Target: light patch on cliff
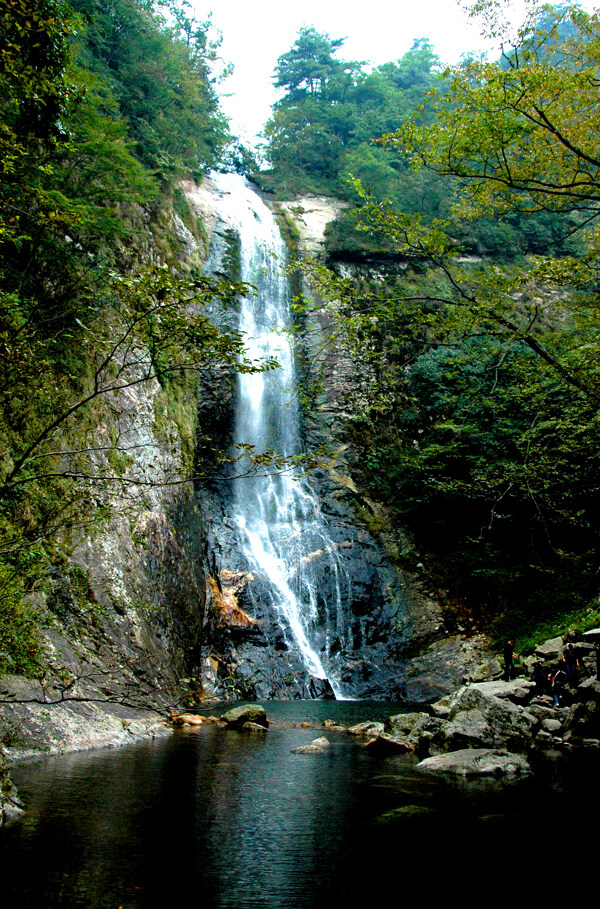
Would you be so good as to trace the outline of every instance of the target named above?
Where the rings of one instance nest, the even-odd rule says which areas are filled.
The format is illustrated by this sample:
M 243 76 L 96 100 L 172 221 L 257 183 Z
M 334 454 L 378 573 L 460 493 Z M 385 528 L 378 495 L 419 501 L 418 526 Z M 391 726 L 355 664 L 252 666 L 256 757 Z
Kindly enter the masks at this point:
M 180 184 L 189 202 L 202 220 L 209 245 L 213 233 L 219 221 L 219 204 L 223 195 L 214 182 L 209 176 L 205 176 L 201 185 L 190 179 L 181 180 Z
M 336 218 L 342 210 L 348 208 L 348 204 L 339 200 L 329 197 L 306 195 L 291 201 L 283 201 L 276 204 L 291 221 L 298 234 L 298 250 L 301 254 L 310 255 L 318 255 L 324 247 L 325 237 L 325 230 L 328 224 Z

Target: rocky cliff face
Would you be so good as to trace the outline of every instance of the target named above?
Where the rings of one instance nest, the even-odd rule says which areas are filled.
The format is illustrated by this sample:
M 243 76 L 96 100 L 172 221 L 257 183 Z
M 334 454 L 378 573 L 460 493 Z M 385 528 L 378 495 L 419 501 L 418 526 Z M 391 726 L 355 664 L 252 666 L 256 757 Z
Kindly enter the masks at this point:
M 312 295 L 315 303 L 305 321 L 301 346 L 305 383 L 321 388 L 303 416 L 303 431 L 308 451 L 323 445 L 332 455 L 323 467 L 310 474 L 309 481 L 322 507 L 341 573 L 349 580 L 345 601 L 345 639 L 327 616 L 326 603 L 334 601 L 333 578 L 322 548 L 306 554 L 323 604 L 321 621 L 323 643 L 326 638 L 344 696 L 422 701 L 439 696 L 460 682 L 483 657 L 486 642 L 480 637 L 465 635 L 447 623 L 442 603 L 428 592 L 419 577 L 402 569 L 400 554 L 408 543 L 402 530 L 392 526 L 384 509 L 367 499 L 352 479 L 353 450 L 348 446 L 347 422 L 350 416 L 347 393 L 361 368 L 340 345 L 328 343 L 331 328 L 327 309 Z M 308 673 L 287 639 L 278 616 L 270 606 L 261 573 L 249 571 L 239 552 L 239 531 L 231 517 L 231 485 L 224 481 L 205 484 L 197 495 L 205 520 L 210 581 L 208 606 L 212 646 L 209 683 L 220 693 L 231 691 L 247 697 L 312 697 L 326 693 Z M 336 201 L 309 197 L 275 205 L 275 210 L 284 213 L 288 232 L 300 238 L 298 251 L 304 255 L 315 255 L 322 247 L 325 226 L 341 207 Z M 201 401 L 201 424 L 221 427 L 221 443 L 227 444 L 233 411 L 234 386 L 230 376 L 221 375 L 206 389 Z M 225 251 L 226 225 L 213 222 L 213 251 L 216 268 Z M 207 200 L 208 183 L 196 204 L 218 210 L 218 199 Z
M 168 707 L 180 700 L 180 679 L 199 676 L 205 607 L 204 544 L 200 514 L 192 489 L 179 483 L 185 452 L 196 435 L 196 402 L 173 400 L 173 392 L 152 379 L 119 391 L 98 405 L 92 445 L 98 449 L 96 465 L 122 480 L 97 489 L 80 525 L 57 539 L 45 589 L 30 596 L 37 611 L 45 664 L 43 677 L 33 681 L 17 677 L 2 678 L 0 698 L 0 739 L 11 752 L 80 747 L 125 740 L 149 730 L 153 733 Z M 198 240 L 173 211 L 153 234 L 145 233 L 145 257 L 152 262 L 178 261 L 183 269 L 202 266 L 206 253 Z M 120 450 L 132 454 L 104 454 L 118 437 Z M 172 237 L 167 257 L 161 247 L 167 234 Z
M 231 484 L 214 476 L 194 489 L 169 483 L 178 477 L 186 444 L 195 430 L 195 403 L 184 402 L 184 417 L 175 413 L 157 382 L 150 382 L 121 392 L 98 417 L 97 446 L 116 432 L 136 456 L 116 466 L 125 481 L 121 488 L 98 493 L 97 505 L 110 505 L 108 519 L 71 532 L 57 548 L 46 591 L 35 595 L 48 665 L 43 679 L 32 681 L 14 677 L 2 679 L 0 717 L 2 740 L 15 754 L 34 749 L 85 747 L 160 731 L 156 721 L 191 688 L 226 695 L 291 697 L 324 695 L 325 690 L 307 676 L 261 591 L 261 581 L 240 564 L 236 534 L 229 515 Z M 308 448 L 324 444 L 336 455 L 309 479 L 332 529 L 332 545 L 352 585 L 347 604 L 348 641 L 334 657 L 347 696 L 421 700 L 438 696 L 456 685 L 481 656 L 485 643 L 448 626 L 440 603 L 425 590 L 417 577 L 404 571 L 398 556 L 405 543 L 402 532 L 391 526 L 383 509 L 370 502 L 352 480 L 352 451 L 346 444 L 347 390 L 358 368 L 343 349 L 320 344 L 328 332 L 327 311 L 317 305 L 307 322 L 304 343 L 307 380 L 320 379 L 322 391 L 302 423 Z M 183 268 L 199 267 L 211 247 L 214 263 L 228 257 L 227 272 L 235 271 L 236 239 L 219 217 L 219 194 L 208 179 L 202 187 L 187 182 L 185 191 L 204 228 L 195 233 L 175 214 L 161 228 L 173 236 L 168 256 L 151 240 L 147 254 L 156 261 L 177 260 Z M 210 469 L 211 448 L 229 445 L 236 380 L 231 370 L 223 369 L 203 378 L 198 409 L 199 452 Z M 310 220 L 300 199 L 287 207 L 287 217 L 303 219 L 305 250 L 318 250 L 327 218 L 335 212 L 335 205 L 319 200 L 305 203 L 319 214 Z M 324 603 L 332 580 L 320 569 L 322 552 L 309 553 Z M 324 619 L 323 634 L 334 634 Z M 214 314 L 227 321 L 232 314 Z
M 356 594 L 349 606 L 357 649 L 351 662 L 357 662 L 356 673 L 365 679 L 355 692 L 362 697 L 387 697 L 419 701 L 431 699 L 469 675 L 486 652 L 487 641 L 481 636 L 467 633 L 446 612 L 441 596 L 427 587 L 422 571 L 407 571 L 401 554 L 413 547 L 405 530 L 394 524 L 383 505 L 371 501 L 357 485 L 353 476 L 356 454 L 349 443 L 348 422 L 353 416 L 350 392 L 364 376 L 365 364 L 356 362 L 333 329 L 330 311 L 308 283 L 303 289 L 312 302 L 305 318 L 303 362 L 307 387 L 319 389 L 306 411 L 304 423 L 308 448 L 324 447 L 335 454 L 326 467 L 313 475 L 321 501 L 340 531 L 345 552 L 351 561 Z M 279 204 L 297 237 L 300 255 L 323 256 L 325 227 L 341 208 L 335 200 L 309 197 Z M 369 264 L 343 262 L 344 273 L 352 277 L 373 277 Z M 381 268 L 376 276 L 379 281 L 386 280 Z

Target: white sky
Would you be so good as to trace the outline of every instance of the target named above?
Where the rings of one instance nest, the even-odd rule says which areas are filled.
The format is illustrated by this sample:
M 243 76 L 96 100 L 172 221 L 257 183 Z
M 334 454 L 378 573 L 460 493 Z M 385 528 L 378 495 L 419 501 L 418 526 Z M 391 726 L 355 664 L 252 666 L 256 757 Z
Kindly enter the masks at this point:
M 341 59 L 367 61 L 376 64 L 396 60 L 409 50 L 415 38 L 428 37 L 444 64 L 457 62 L 464 53 L 484 49 L 486 45 L 475 22 L 470 19 L 456 0 L 322 0 L 190 0 L 197 18 L 203 21 L 212 10 L 212 22 L 223 34 L 221 53 L 225 61 L 234 63 L 235 73 L 220 86 L 223 108 L 231 120 L 232 133 L 250 141 L 261 131 L 270 114 L 270 106 L 277 98 L 272 84 L 273 72 L 278 57 L 290 49 L 302 25 L 311 26 L 333 38 L 347 38 L 338 55 Z M 527 0 L 504 0 L 517 17 Z M 579 5 L 589 10 L 600 4 L 594 0 L 580 0 Z

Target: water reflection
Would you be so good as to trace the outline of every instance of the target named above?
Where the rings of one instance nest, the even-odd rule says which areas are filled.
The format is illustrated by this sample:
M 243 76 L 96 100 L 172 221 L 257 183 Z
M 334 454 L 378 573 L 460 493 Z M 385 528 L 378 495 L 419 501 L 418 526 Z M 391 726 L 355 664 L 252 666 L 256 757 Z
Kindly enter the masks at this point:
M 151 744 L 42 760 L 17 771 L 18 783 L 30 809 L 24 819 L 0 831 L 0 859 L 11 875 L 3 874 L 3 907 L 96 907 L 108 909 L 168 906 L 217 907 L 302 907 L 335 906 L 380 898 L 391 889 L 395 901 L 444 898 L 465 879 L 481 893 L 498 891 L 498 865 L 510 861 L 511 874 L 526 873 L 518 893 L 540 893 L 545 877 L 530 870 L 553 864 L 553 829 L 566 833 L 559 849 L 561 862 L 576 860 L 579 868 L 593 855 L 593 844 L 580 835 L 568 834 L 578 806 L 593 814 L 598 807 L 597 766 L 545 766 L 534 778 L 507 785 L 438 780 L 415 772 L 413 757 L 374 758 L 343 735 L 327 734 L 332 746 L 324 755 L 294 755 L 289 752 L 322 732 L 290 725 L 307 718 L 307 712 L 345 713 L 360 719 L 361 704 L 292 703 L 268 708 L 277 723 L 264 738 L 206 728 Z

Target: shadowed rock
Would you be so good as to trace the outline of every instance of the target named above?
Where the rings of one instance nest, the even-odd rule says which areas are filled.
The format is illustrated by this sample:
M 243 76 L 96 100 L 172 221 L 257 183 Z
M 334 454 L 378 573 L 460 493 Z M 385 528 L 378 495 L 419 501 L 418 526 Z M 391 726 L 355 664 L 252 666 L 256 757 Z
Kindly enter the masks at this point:
M 533 734 L 539 722 L 534 716 L 511 702 L 488 693 L 485 684 L 464 687 L 451 696 L 447 715 L 434 739 L 436 751 L 454 751 L 465 748 L 506 748 L 511 751 L 524 752 L 530 747 Z

